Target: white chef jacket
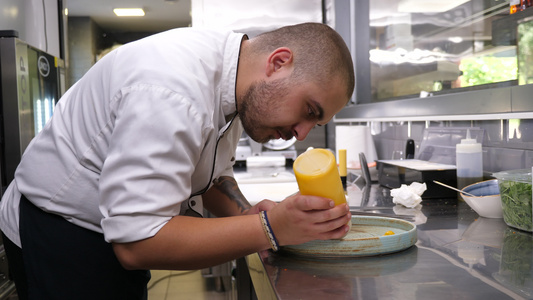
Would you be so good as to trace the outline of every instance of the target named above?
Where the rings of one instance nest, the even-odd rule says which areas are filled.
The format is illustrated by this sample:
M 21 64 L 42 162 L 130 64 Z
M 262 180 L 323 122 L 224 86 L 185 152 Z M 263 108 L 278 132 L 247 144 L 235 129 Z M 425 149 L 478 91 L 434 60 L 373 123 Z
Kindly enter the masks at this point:
M 1 202 L 0 227 L 10 240 L 21 247 L 18 229 L 20 194 L 25 195 L 34 204 L 45 211 L 58 214 L 74 224 L 103 234 L 107 242 L 131 242 L 154 236 L 172 217 L 180 214 L 180 204 L 195 195 L 203 193 L 213 179 L 223 175 L 233 176 L 232 167 L 237 144 L 242 132 L 242 125 L 236 116 L 232 122 L 227 120 L 235 115 L 235 88 L 238 59 L 243 35 L 227 31 L 209 31 L 190 28 L 180 28 L 161 33 L 123 46 L 110 53 L 92 67 L 61 99 L 56 106 L 53 116 L 43 130 L 30 143 Z

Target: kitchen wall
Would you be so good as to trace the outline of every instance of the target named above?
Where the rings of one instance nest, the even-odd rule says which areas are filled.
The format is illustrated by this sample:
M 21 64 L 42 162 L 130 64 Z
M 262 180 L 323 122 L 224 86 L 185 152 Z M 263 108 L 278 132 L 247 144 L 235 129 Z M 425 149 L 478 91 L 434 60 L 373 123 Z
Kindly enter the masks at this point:
M 69 60 L 68 79 L 69 87 L 83 76 L 96 61 L 96 58 L 102 48 L 100 38 L 102 35 L 102 30 L 88 17 L 68 17 L 68 47 L 70 55 Z
M 405 151 L 406 139 L 411 138 L 415 141 L 417 154 L 419 150 L 426 128 L 478 127 L 484 129 L 483 150 L 483 168 L 486 176 L 498 171 L 533 167 L 533 112 L 531 96 L 533 90 L 526 85 L 518 86 L 480 89 L 474 91 L 433 96 L 426 98 L 413 98 L 371 103 L 371 86 L 369 74 L 360 70 L 370 70 L 368 53 L 369 49 L 370 33 L 369 26 L 370 18 L 367 13 L 370 9 L 370 1 L 351 1 L 335 0 L 336 29 L 343 37 L 352 51 L 355 67 L 357 84 L 352 101 L 358 105 L 352 105 L 336 116 L 336 124 L 349 124 L 370 126 L 379 159 L 391 159 L 393 152 L 397 150 Z M 328 146 L 335 147 L 335 123 L 327 129 Z M 478 5 L 485 3 L 489 8 L 497 1 L 471 1 Z M 504 1 L 498 3 L 504 6 Z M 380 1 L 381 5 L 387 1 Z M 392 6 L 395 1 L 390 1 Z
M 388 122 L 378 121 L 372 122 L 350 123 L 356 125 L 365 125 L 370 126 L 379 159 L 391 159 L 393 151 L 400 150 L 405 151 L 406 140 L 411 137 L 415 142 L 417 155 L 426 128 L 434 128 L 477 127 L 484 130 L 483 146 L 483 167 L 485 177 L 489 178 L 492 173 L 505 170 L 529 168 L 533 165 L 533 119 L 496 119 L 492 120 L 454 121 L 416 121 Z
M 62 46 L 63 33 L 61 29 L 64 17 L 62 9 L 62 5 L 63 1 L 53 0 L 0 0 L 0 30 L 14 30 L 18 31 L 20 39 L 37 48 L 57 57 L 64 58 Z

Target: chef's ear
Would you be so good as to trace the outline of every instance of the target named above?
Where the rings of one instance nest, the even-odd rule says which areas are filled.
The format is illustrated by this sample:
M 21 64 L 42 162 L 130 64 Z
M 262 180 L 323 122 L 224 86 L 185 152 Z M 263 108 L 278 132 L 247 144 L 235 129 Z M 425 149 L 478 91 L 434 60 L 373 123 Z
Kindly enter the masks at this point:
M 273 51 L 268 57 L 266 69 L 266 76 L 270 76 L 276 72 L 285 71 L 292 71 L 293 63 L 293 53 L 289 48 L 285 47 L 280 47 Z

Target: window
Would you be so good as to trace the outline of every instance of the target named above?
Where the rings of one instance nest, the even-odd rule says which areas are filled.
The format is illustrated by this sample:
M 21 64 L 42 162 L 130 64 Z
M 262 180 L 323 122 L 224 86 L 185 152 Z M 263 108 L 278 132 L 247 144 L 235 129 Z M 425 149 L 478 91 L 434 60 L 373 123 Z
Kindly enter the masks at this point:
M 522 24 L 523 29 L 517 32 L 517 22 L 509 19 L 515 15 L 526 13 L 528 9 L 510 16 L 509 1 L 497 0 L 455 0 L 439 1 L 417 0 L 371 0 L 369 4 L 369 16 L 370 46 L 369 50 L 370 70 L 370 102 L 378 102 L 397 99 L 419 97 L 495 87 L 510 86 L 533 81 L 533 70 L 527 69 L 531 55 L 527 55 L 525 47 L 519 51 L 520 41 L 532 41 L 531 25 Z M 519 69 L 527 73 L 519 77 Z M 518 59 L 517 50 L 524 58 Z

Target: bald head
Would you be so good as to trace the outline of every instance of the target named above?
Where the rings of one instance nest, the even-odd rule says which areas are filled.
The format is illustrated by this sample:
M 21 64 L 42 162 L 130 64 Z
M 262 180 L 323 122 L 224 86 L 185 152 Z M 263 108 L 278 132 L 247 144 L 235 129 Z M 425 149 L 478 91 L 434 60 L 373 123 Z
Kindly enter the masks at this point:
M 250 52 L 259 55 L 267 54 L 281 47 L 287 47 L 293 52 L 294 70 L 291 78 L 298 82 L 307 81 L 319 83 L 328 83 L 332 80 L 340 80 L 344 82 L 346 89 L 345 93 L 349 100 L 353 92 L 355 79 L 354 74 L 353 64 L 349 50 L 341 36 L 334 30 L 326 25 L 318 23 L 304 23 L 295 25 L 283 27 L 276 30 L 261 34 L 250 40 Z

